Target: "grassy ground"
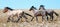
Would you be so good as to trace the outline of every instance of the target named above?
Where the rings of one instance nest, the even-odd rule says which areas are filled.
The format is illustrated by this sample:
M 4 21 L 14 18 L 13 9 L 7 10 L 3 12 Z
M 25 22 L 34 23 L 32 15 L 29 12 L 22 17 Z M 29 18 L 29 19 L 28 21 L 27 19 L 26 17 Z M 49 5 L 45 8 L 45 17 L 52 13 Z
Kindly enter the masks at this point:
M 7 23 L 7 17 L 6 13 L 2 13 L 2 10 L 0 10 L 0 27 L 60 27 L 60 17 L 57 18 L 54 14 L 54 21 L 49 21 L 51 20 L 47 21 L 43 21 L 42 23 L 42 19 L 40 15 L 38 18 L 38 22 L 37 23 L 35 17 L 33 21 L 29 21 L 31 20 L 31 17 L 27 16 L 28 17 L 27 21 L 28 19 L 28 22 L 25 21 L 25 18 L 22 18 L 18 23 L 10 22 Z M 30 14 L 33 15 L 33 13 L 27 10 L 24 11 Z M 60 15 L 60 10 L 55 10 L 59 15 Z

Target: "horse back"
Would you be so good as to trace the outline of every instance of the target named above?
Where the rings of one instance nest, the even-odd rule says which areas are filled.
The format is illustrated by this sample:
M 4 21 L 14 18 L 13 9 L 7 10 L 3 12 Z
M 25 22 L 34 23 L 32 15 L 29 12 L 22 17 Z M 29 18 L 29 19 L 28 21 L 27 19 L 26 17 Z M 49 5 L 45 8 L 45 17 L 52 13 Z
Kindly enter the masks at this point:
M 8 11 L 8 15 L 14 15 L 19 14 L 23 12 L 22 10 L 14 10 L 9 12 Z
M 47 13 L 50 13 L 55 10 L 47 10 L 46 9 Z

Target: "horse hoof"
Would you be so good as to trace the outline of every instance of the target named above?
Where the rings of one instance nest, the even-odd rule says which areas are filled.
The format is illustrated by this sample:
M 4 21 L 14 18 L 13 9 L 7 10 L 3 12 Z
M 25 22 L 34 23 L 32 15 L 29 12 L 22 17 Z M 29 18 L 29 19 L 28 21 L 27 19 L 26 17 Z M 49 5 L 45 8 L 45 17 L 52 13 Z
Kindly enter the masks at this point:
M 31 21 L 32 21 L 32 20 L 31 19 Z
M 28 22 L 27 20 L 26 22 Z
M 18 21 L 15 22 L 18 23 Z
M 51 21 L 53 21 L 52 19 Z
M 6 21 L 9 22 L 11 21 Z
M 32 19 L 31 21 L 33 21 Z
M 18 21 L 15 22 L 18 23 Z

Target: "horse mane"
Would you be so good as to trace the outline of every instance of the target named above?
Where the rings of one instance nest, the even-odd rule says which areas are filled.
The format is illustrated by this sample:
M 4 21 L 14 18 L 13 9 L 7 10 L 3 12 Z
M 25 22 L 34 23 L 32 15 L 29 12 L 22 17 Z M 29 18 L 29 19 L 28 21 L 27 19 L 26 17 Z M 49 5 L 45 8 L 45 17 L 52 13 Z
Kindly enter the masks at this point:
M 15 10 L 10 8 L 10 7 L 5 7 L 5 8 L 10 10 L 12 11 Z
M 37 10 L 36 7 L 32 6 L 31 8 L 33 8 Z
M 41 8 L 42 6 L 44 11 L 45 10 L 44 5 L 40 5 L 39 11 Z

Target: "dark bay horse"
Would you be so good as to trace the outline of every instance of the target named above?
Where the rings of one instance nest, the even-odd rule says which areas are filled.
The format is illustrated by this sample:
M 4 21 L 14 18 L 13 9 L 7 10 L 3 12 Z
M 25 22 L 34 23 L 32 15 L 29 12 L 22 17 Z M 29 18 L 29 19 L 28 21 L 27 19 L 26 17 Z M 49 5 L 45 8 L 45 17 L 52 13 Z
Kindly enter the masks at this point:
M 33 16 L 27 13 L 22 10 L 16 10 L 12 9 L 9 7 L 5 7 L 3 11 L 3 13 L 7 13 L 8 17 L 8 18 L 7 22 L 11 21 L 10 17 L 11 17 L 13 22 L 13 17 L 16 16 L 17 16 L 18 20 L 16 21 L 17 23 L 20 19 L 20 18 L 24 17 L 26 19 L 28 18 L 25 16 L 25 14 L 29 16 L 35 18 Z M 26 21 L 27 21 L 28 20 L 26 20 Z
M 32 6 L 29 11 L 31 11 L 32 10 L 34 14 L 34 17 L 36 17 L 36 21 L 38 21 L 37 15 L 38 16 L 42 16 L 42 20 L 43 22 L 44 18 L 48 18 L 45 10 L 38 10 L 33 6 Z M 31 19 L 31 20 L 32 21 L 34 18 Z
M 53 19 L 50 21 L 53 21 L 54 16 L 53 15 L 54 13 L 57 17 L 58 16 L 60 15 L 53 10 L 47 10 L 44 8 L 44 5 L 40 5 L 39 11 L 40 10 L 46 10 L 47 13 L 50 17 L 50 19 Z M 48 18 L 47 19 L 48 21 Z

